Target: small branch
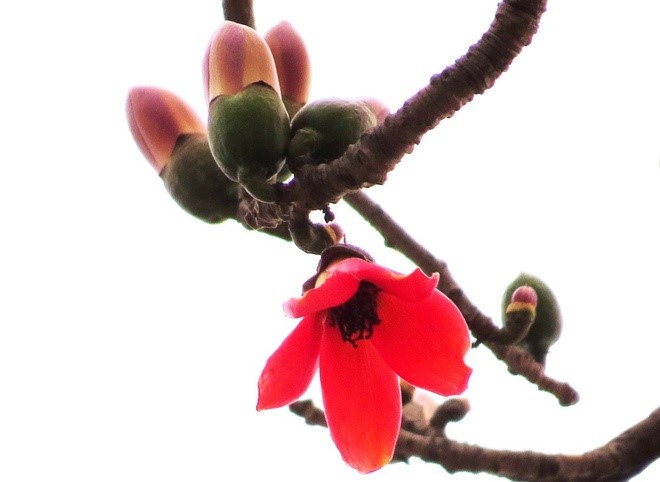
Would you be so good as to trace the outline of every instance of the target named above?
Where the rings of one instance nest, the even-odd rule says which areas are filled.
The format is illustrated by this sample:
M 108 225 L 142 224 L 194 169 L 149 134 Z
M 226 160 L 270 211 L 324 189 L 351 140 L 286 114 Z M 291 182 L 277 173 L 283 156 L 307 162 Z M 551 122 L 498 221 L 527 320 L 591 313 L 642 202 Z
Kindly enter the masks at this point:
M 459 420 L 467 413 L 468 405 L 449 399 L 437 409 L 432 419 L 438 418 L 443 430 L 439 433 L 427 429 L 411 431 L 404 429 L 400 430 L 393 461 L 407 460 L 414 456 L 428 462 L 439 464 L 451 473 L 457 472 L 488 473 L 513 480 L 533 482 L 557 482 L 564 481 L 587 482 L 609 482 L 624 481 L 638 474 L 660 457 L 660 408 L 651 413 L 647 418 L 619 435 L 606 444 L 594 450 L 578 455 L 548 454 L 529 451 L 521 452 L 489 449 L 452 440 L 444 436 L 444 424 L 450 421 Z M 304 418 L 309 425 L 327 426 L 324 413 L 309 400 L 290 404 L 291 411 Z M 419 423 L 409 423 L 408 426 L 418 427 Z
M 576 390 L 566 383 L 557 381 L 547 376 L 543 365 L 538 363 L 528 351 L 513 345 L 505 346 L 496 344 L 486 343 L 486 345 L 495 355 L 499 359 L 505 362 L 510 372 L 514 374 L 519 374 L 538 387 L 540 390 L 548 392 L 554 395 L 562 406 L 569 406 L 575 404 L 579 401 L 579 395 Z
M 577 392 L 567 384 L 555 381 L 545 375 L 543 366 L 535 361 L 531 356 L 521 358 L 520 353 L 524 353 L 521 349 L 495 344 L 503 341 L 513 342 L 527 326 L 523 324 L 507 329 L 500 329 L 471 302 L 452 276 L 445 262 L 436 258 L 410 235 L 390 216 L 364 193 L 360 191 L 346 196 L 344 200 L 377 230 L 382 236 L 386 245 L 400 252 L 418 266 L 427 274 L 438 272 L 440 276 L 438 288 L 455 303 L 463 315 L 473 335 L 495 353 L 498 358 L 506 363 L 512 372 L 523 376 L 528 380 L 538 385 L 541 390 L 547 391 L 556 396 L 562 405 L 569 405 L 578 401 Z
M 437 408 L 429 421 L 429 425 L 434 429 L 436 436 L 446 437 L 445 429 L 449 422 L 456 422 L 462 420 L 468 412 L 470 408 L 468 401 L 466 399 L 458 398 L 449 398 Z
M 253 4 L 252 0 L 223 0 L 222 5 L 225 20 L 231 21 L 245 25 L 255 29 L 256 27 L 253 11 Z
M 296 401 L 288 406 L 291 412 L 303 418 L 308 425 L 317 426 L 322 426 L 327 428 L 327 422 L 323 411 L 315 406 L 311 400 Z
M 428 275 L 436 272 L 440 274 L 438 289 L 451 299 L 458 306 L 474 336 L 480 341 L 497 342 L 506 336 L 500 335 L 501 329 L 494 324 L 492 320 L 481 313 L 475 305 L 473 305 L 453 278 L 445 262 L 438 259 L 407 232 L 380 206 L 376 203 L 363 192 L 359 191 L 345 196 L 344 200 L 367 221 L 383 237 L 385 245 L 401 253 L 422 269 Z
M 327 248 L 337 243 L 343 236 L 343 232 L 339 225 L 335 223 L 324 224 L 318 223 L 312 223 L 309 217 L 309 212 L 298 210 L 293 206 L 288 226 L 291 238 L 298 248 L 307 253 L 320 254 Z

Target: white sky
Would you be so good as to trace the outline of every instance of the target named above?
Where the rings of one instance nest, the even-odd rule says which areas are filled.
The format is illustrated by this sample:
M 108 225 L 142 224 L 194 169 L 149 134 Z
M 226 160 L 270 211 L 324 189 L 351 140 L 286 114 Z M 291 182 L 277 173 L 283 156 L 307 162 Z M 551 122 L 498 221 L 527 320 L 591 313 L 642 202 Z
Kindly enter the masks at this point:
M 123 110 L 127 91 L 132 85 L 157 85 L 175 91 L 205 116 L 200 64 L 208 41 L 221 20 L 220 0 L 68 2 L 14 2 L 0 9 L 0 124 L 2 135 L 0 290 L 0 481 L 73 481 L 362 480 L 379 481 L 498 480 L 489 476 L 447 475 L 441 467 L 423 463 L 389 466 L 365 478 L 343 464 L 326 430 L 309 427 L 285 409 L 256 413 L 256 381 L 267 357 L 296 323 L 281 312 L 281 305 L 312 273 L 317 261 L 283 242 L 247 231 L 234 222 L 210 227 L 177 208 L 131 139 Z M 522 270 L 544 277 L 559 298 L 565 319 L 564 334 L 549 356 L 547 373 L 574 385 L 582 395 L 578 406 L 563 408 L 550 396 L 514 376 L 483 347 L 468 355 L 474 374 L 466 394 L 473 408 L 465 420 L 449 428 L 451 437 L 489 447 L 575 453 L 595 448 L 646 416 L 660 404 L 658 380 L 660 161 L 660 56 L 659 5 L 650 1 L 552 0 L 538 35 L 493 89 L 427 135 L 412 156 L 407 156 L 385 186 L 368 192 L 448 265 L 468 294 L 484 312 L 498 319 L 501 291 Z M 287 18 L 305 38 L 313 61 L 313 98 L 374 96 L 394 109 L 481 36 L 491 21 L 497 1 L 309 2 L 254 0 L 260 33 Z M 407 273 L 413 265 L 384 246 L 345 205 L 334 209 L 351 242 L 369 250 L 382 264 Z M 660 480 L 658 463 L 636 480 Z M 318 381 L 309 393 L 319 399 Z

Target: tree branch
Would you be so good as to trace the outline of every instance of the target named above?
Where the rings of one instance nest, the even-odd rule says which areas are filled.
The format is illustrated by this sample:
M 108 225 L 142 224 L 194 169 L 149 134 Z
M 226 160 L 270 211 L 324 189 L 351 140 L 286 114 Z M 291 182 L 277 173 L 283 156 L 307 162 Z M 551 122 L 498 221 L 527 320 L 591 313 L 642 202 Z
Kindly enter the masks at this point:
M 438 271 L 440 275 L 438 289 L 453 301 L 462 313 L 473 335 L 480 341 L 487 342 L 486 345 L 498 358 L 506 363 L 512 373 L 520 374 L 543 390 L 551 393 L 556 396 L 562 405 L 570 405 L 576 403 L 579 397 L 576 391 L 568 384 L 558 382 L 545 375 L 544 367 L 538 363 L 522 349 L 502 344 L 514 341 L 516 333 L 508 329 L 500 329 L 472 303 L 452 276 L 445 262 L 438 259 L 411 236 L 390 216 L 377 204 L 361 191 L 344 196 L 345 201 L 363 217 L 377 231 L 381 234 L 387 246 L 400 252 L 418 266 L 428 275 Z M 525 325 L 520 325 L 517 329 L 524 329 Z
M 451 473 L 462 471 L 474 473 L 488 473 L 518 481 L 539 482 L 573 481 L 578 482 L 609 482 L 624 481 L 638 474 L 660 457 L 660 407 L 645 419 L 598 448 L 580 455 L 546 454 L 529 451 L 521 452 L 489 449 L 452 440 L 444 436 L 444 425 L 449 421 L 461 420 L 468 408 L 466 403 L 450 399 L 435 410 L 431 421 L 401 421 L 405 427 L 422 427 L 417 429 L 401 429 L 395 450 L 393 461 L 407 460 L 411 457 L 418 457 L 424 461 L 439 464 Z M 290 407 L 292 412 L 303 417 L 309 425 L 327 426 L 323 412 L 309 400 L 294 403 Z M 435 418 L 438 428 L 433 427 Z
M 336 202 L 345 195 L 364 187 L 385 182 L 387 173 L 392 170 L 405 154 L 412 152 L 414 145 L 419 143 L 423 134 L 437 125 L 441 120 L 451 116 L 477 94 L 481 94 L 493 85 L 495 81 L 508 67 L 524 46 L 529 44 L 538 27 L 540 19 L 546 5 L 546 0 L 505 0 L 499 4 L 493 23 L 483 37 L 451 66 L 431 78 L 430 84 L 409 99 L 399 111 L 388 116 L 383 123 L 361 137 L 359 141 L 350 147 L 343 156 L 329 163 L 316 166 L 303 166 L 292 181 L 281 189 L 280 195 L 282 203 L 294 203 L 309 210 L 319 209 L 330 202 Z

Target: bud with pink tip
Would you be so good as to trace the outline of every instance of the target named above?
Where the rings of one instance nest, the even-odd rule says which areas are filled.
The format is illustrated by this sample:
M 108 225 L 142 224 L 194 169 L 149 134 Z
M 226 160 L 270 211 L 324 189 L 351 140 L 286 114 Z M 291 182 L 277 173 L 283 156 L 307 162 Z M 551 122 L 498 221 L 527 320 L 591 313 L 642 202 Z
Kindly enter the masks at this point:
M 546 283 L 539 278 L 522 272 L 509 286 L 505 292 L 502 303 L 503 317 L 515 310 L 529 309 L 533 310 L 534 320 L 527 334 L 517 345 L 526 350 L 540 363 L 544 364 L 550 346 L 558 340 L 562 327 L 562 318 L 557 300 L 555 296 Z
M 204 63 L 205 92 L 209 101 L 209 142 L 212 154 L 220 168 L 227 177 L 241 184 L 250 195 L 263 202 L 275 202 L 278 198 L 274 185 L 277 175 L 284 166 L 284 158 L 290 135 L 290 119 L 281 98 L 278 78 L 274 60 L 266 42 L 251 28 L 229 21 L 224 23 L 211 40 Z
M 536 307 L 538 301 L 538 297 L 533 287 L 526 285 L 516 288 L 511 297 L 511 303 L 523 303 L 531 305 Z
M 265 34 L 265 39 L 273 55 L 276 67 L 283 100 L 291 117 L 308 101 L 311 82 L 311 66 L 309 56 L 303 41 L 299 34 L 294 30 L 290 23 L 284 21 L 274 27 Z
M 206 133 L 206 127 L 192 109 L 174 94 L 165 90 L 153 87 L 135 87 L 129 90 L 126 106 L 126 112 L 130 129 L 136 143 L 144 155 L 159 174 L 167 164 L 179 136 L 186 134 L 202 134 Z
M 128 122 L 135 141 L 142 152 L 163 179 L 166 188 L 175 201 L 185 210 L 194 216 L 210 223 L 217 223 L 236 216 L 238 201 L 238 185 L 226 177 L 218 167 L 210 152 L 204 124 L 187 104 L 174 94 L 163 89 L 152 87 L 134 87 L 129 92 L 126 107 Z

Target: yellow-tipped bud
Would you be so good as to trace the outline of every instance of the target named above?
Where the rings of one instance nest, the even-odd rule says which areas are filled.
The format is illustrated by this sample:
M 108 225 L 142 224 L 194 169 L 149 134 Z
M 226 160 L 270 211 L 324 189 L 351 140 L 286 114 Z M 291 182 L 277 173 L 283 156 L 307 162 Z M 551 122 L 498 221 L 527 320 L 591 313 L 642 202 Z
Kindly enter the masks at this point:
M 252 83 L 261 82 L 268 84 L 280 95 L 280 88 L 274 59 L 267 43 L 252 28 L 226 20 L 212 38 L 205 55 L 203 67 L 203 76 L 206 99 L 209 103 L 216 97 L 220 95 L 232 95 L 236 94 Z
M 506 319 L 507 314 L 515 310 L 529 310 L 536 316 L 527 334 L 517 345 L 528 351 L 539 363 L 544 364 L 550 346 L 556 342 L 560 336 L 562 325 L 562 318 L 557 300 L 547 284 L 537 277 L 522 272 L 507 288 L 503 297 L 503 318 Z
M 144 155 L 159 174 L 168 163 L 178 138 L 183 134 L 206 134 L 206 128 L 203 122 L 189 106 L 174 94 L 168 91 L 154 87 L 135 87 L 129 90 L 126 106 L 126 112 L 130 129 L 136 143 Z
M 289 23 L 285 21 L 277 25 L 267 32 L 264 38 L 271 50 L 276 65 L 279 82 L 283 99 L 288 109 L 291 117 L 308 101 L 311 82 L 311 67 L 308 53 L 302 39 Z

